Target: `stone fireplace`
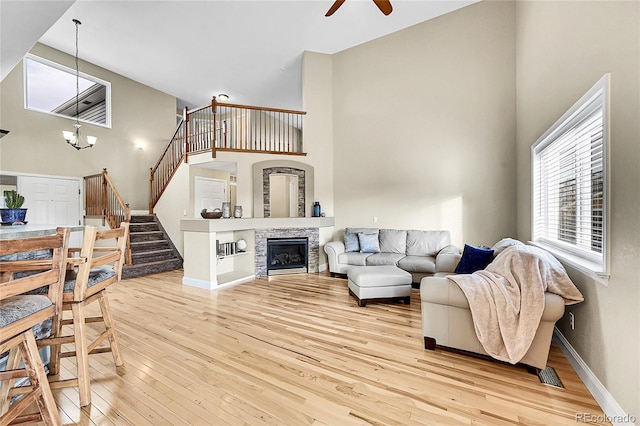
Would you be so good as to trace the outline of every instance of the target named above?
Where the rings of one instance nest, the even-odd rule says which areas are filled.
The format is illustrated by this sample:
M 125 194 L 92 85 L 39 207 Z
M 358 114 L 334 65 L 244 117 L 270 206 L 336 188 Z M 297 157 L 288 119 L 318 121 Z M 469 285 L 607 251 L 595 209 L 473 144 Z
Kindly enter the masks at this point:
M 298 273 L 308 273 L 308 238 L 267 238 L 267 275 L 272 275 Z
M 271 229 L 255 229 L 255 266 L 256 276 L 261 276 L 274 275 L 274 271 L 280 269 L 282 273 L 302 272 L 301 268 L 306 268 L 304 272 L 317 273 L 319 265 L 319 228 L 275 228 Z M 283 241 L 288 241 L 298 245 L 295 252 L 290 246 L 293 244 L 288 243 L 279 248 L 280 259 L 275 262 L 287 261 L 287 254 L 289 254 L 289 260 L 297 254 L 301 255 L 299 243 L 303 239 L 306 243 L 306 267 L 301 265 L 282 267 L 285 265 L 271 265 L 273 259 L 269 260 L 269 241 L 272 240 L 271 246 L 274 242 Z M 286 271 L 286 269 L 292 269 L 292 271 Z

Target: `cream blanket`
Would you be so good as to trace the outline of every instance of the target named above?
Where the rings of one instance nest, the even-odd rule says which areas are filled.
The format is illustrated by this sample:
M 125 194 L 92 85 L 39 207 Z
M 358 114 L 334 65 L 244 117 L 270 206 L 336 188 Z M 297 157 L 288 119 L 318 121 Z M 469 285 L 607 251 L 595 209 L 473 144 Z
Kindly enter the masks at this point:
M 545 250 L 530 245 L 517 245 L 508 248 L 498 255 L 486 269 L 470 274 L 447 277 L 457 283 L 468 299 L 477 336 L 487 353 L 497 359 L 515 364 L 522 359 L 530 347 L 541 319 L 545 304 L 544 291 L 560 295 L 567 305 L 578 303 L 584 300 L 582 295 L 567 275 L 565 270 L 558 260 Z

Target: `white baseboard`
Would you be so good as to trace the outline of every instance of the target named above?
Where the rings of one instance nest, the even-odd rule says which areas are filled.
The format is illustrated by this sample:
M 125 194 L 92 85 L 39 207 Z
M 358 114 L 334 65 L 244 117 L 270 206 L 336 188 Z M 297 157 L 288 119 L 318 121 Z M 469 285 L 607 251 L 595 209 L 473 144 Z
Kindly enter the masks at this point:
M 233 280 L 219 285 L 215 288 L 218 289 L 233 286 L 247 282 L 254 280 L 257 277 L 254 275 L 250 275 L 245 277 L 244 277 Z
M 554 339 L 582 381 L 605 413 L 606 419 L 594 419 L 592 416 L 590 421 L 586 418 L 582 418 L 582 422 L 588 423 L 596 420 L 600 422 L 609 421 L 615 426 L 635 426 L 636 419 L 632 416 L 626 413 L 593 372 L 572 346 L 563 334 L 556 327 L 554 330 Z M 580 421 L 580 417 L 576 417 L 576 422 Z M 582 413 L 576 413 L 577 416 Z
M 183 276 L 182 283 L 184 285 L 195 287 L 208 290 L 211 290 L 217 287 L 218 284 L 217 281 L 211 282 Z
M 232 286 L 253 280 L 257 276 L 253 275 L 246 276 L 220 284 L 217 280 L 211 282 L 188 277 L 183 277 L 182 284 L 185 285 L 199 288 L 209 290 L 216 290 L 227 287 Z
M 322 272 L 327 270 L 328 268 L 328 264 L 326 263 L 324 263 L 319 265 L 318 272 Z

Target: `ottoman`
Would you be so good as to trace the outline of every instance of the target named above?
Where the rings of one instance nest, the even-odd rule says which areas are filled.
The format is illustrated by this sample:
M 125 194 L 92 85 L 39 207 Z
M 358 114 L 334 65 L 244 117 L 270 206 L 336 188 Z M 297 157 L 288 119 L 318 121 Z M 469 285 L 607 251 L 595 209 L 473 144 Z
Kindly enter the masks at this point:
M 410 304 L 410 298 L 412 287 L 412 278 L 411 274 L 401 269 L 391 265 L 382 265 L 380 266 L 356 266 L 349 268 L 347 272 L 349 292 L 355 297 L 360 307 L 366 306 L 367 301 L 371 299 L 402 299 L 405 304 Z

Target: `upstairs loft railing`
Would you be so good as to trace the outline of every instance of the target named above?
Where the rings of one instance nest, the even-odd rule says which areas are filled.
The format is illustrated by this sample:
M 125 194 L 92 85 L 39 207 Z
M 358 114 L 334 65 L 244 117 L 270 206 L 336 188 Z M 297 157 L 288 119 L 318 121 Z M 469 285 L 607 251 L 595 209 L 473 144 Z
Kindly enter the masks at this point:
M 129 205 L 123 201 L 109 176 L 106 167 L 101 173 L 84 177 L 85 200 L 86 216 L 91 217 L 102 218 L 103 225 L 108 224 L 111 229 L 118 228 L 122 222 L 130 222 L 131 218 L 131 213 Z M 126 263 L 128 266 L 132 263 L 131 259 L 130 242 L 127 240 Z
M 188 162 L 189 155 L 211 151 L 213 159 L 218 151 L 262 153 L 286 155 L 306 155 L 303 149 L 303 116 L 307 113 L 299 111 L 220 103 L 214 97 L 210 105 L 190 110 L 185 109 L 182 118 L 165 150 L 154 167 L 149 170 L 150 194 L 149 213 L 153 214 L 153 209 L 182 161 Z

